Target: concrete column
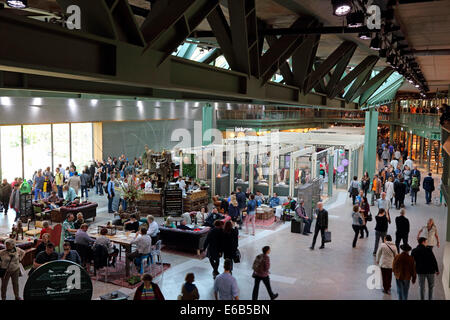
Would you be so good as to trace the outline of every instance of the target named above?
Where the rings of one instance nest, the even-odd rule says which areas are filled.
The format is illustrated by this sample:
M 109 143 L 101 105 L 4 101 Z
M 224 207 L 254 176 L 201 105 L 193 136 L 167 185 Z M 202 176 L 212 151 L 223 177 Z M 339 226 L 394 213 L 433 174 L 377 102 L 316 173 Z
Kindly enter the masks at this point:
M 419 152 L 420 156 L 420 163 L 422 166 L 423 162 L 423 158 L 424 159 L 423 155 L 424 151 L 424 138 L 422 137 L 420 137 L 420 148 Z
M 295 169 L 294 167 L 295 163 L 294 158 L 291 153 L 290 157 L 289 166 L 290 167 L 289 174 L 289 195 L 292 197 L 294 197 L 295 184 Z
M 234 190 L 234 186 L 235 168 L 235 147 L 233 143 L 233 146 L 229 152 L 229 159 L 227 159 L 229 163 L 230 167 L 230 181 L 229 185 L 230 189 L 230 195 L 233 190 Z
M 367 171 L 371 177 L 375 174 L 376 168 L 376 154 L 377 138 L 378 116 L 378 112 L 371 109 L 371 110 L 366 112 L 365 119 L 365 129 L 364 166 L 364 172 Z
M 254 184 L 254 154 L 250 153 L 249 156 L 249 188 L 252 193 L 254 190 L 253 186 Z

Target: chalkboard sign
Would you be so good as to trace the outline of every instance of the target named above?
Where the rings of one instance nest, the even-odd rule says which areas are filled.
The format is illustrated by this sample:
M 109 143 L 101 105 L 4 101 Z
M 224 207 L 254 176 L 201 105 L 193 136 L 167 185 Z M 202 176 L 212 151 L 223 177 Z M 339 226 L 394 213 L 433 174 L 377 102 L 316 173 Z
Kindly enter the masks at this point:
M 24 292 L 24 300 L 92 300 L 93 287 L 90 276 L 83 267 L 73 262 L 66 260 L 59 260 L 46 263 L 35 270 L 28 279 L 25 285 Z
M 20 218 L 23 223 L 26 223 L 28 219 L 30 219 L 34 220 L 34 212 L 32 204 L 33 198 L 32 194 L 20 194 Z

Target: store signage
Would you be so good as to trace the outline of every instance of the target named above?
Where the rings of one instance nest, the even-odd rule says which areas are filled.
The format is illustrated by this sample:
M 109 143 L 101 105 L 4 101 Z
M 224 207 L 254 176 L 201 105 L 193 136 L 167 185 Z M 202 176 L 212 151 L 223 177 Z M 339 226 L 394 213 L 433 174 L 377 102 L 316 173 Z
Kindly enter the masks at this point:
M 242 132 L 253 131 L 253 129 L 251 128 L 235 127 L 234 131 L 237 132 Z
M 83 267 L 73 262 L 65 260 L 59 260 L 46 263 L 35 270 L 28 279 L 25 285 L 24 292 L 24 300 L 92 300 L 93 287 L 90 276 Z

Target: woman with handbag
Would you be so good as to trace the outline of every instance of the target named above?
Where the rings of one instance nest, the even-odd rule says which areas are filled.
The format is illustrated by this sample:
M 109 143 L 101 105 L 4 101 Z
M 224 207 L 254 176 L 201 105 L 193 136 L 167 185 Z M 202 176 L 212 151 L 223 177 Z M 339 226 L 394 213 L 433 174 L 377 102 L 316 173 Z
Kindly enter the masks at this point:
M 363 223 L 360 229 L 360 238 L 364 238 L 364 230 L 366 233 L 366 237 L 370 236 L 369 235 L 369 232 L 367 226 L 367 222 L 371 221 L 372 217 L 370 211 L 370 206 L 366 197 L 364 196 L 360 204 L 359 209 L 360 214 L 363 219 Z
M 386 235 L 383 240 L 383 242 L 377 251 L 376 258 L 376 263 L 380 266 L 382 275 L 383 285 L 383 292 L 390 295 L 391 284 L 392 280 L 392 276 L 393 262 L 398 253 L 397 249 L 395 245 L 392 241 L 392 237 L 390 235 Z
M 234 223 L 230 220 L 225 223 L 223 233 L 223 247 L 224 259 L 230 259 L 232 262 L 230 271 L 232 271 L 233 262 L 238 262 L 237 256 L 239 251 L 238 248 L 238 241 L 239 233 L 238 229 L 234 227 Z
M 19 293 L 19 276 L 21 276 L 20 267 L 21 267 L 20 262 L 24 256 L 26 252 L 21 249 L 16 247 L 14 239 L 7 239 L 5 242 L 6 249 L 0 251 L 0 278 L 2 279 L 1 290 L 1 294 L 2 300 L 6 300 L 6 296 L 7 288 L 10 278 L 13 286 L 14 295 L 16 300 L 21 300 Z
M 353 198 L 352 199 L 352 205 L 355 205 L 356 197 L 358 195 L 359 191 L 359 183 L 357 180 L 357 176 L 354 176 L 349 188 L 349 197 Z
M 361 229 L 365 222 L 363 217 L 361 214 L 359 209 L 360 209 L 358 205 L 354 205 L 353 207 L 352 218 L 352 227 L 355 234 L 353 240 L 352 247 L 355 248 L 357 243 L 358 235 Z

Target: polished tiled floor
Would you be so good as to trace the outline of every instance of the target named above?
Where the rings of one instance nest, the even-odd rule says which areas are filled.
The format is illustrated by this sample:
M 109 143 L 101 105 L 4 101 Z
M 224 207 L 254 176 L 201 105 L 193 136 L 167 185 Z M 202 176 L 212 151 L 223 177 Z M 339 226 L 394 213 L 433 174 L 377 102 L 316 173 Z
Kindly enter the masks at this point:
M 241 299 L 251 299 L 253 284 L 251 266 L 254 258 L 266 244 L 272 247 L 271 259 L 271 277 L 273 290 L 280 294 L 279 299 L 367 299 L 371 300 L 390 299 L 397 299 L 396 288 L 393 280 L 392 296 L 382 294 L 382 290 L 368 290 L 366 283 L 369 276 L 366 272 L 367 268 L 375 262 L 372 254 L 374 243 L 374 221 L 369 224 L 370 237 L 358 241 L 357 247 L 352 249 L 351 244 L 353 236 L 351 225 L 351 202 L 346 192 L 339 192 L 327 206 L 331 220 L 329 226 L 334 241 L 323 250 L 308 250 L 313 237 L 290 233 L 290 224 L 281 225 L 276 231 L 258 230 L 255 237 L 242 234 L 239 245 L 242 255 L 242 262 L 235 265 L 233 274 L 238 280 Z M 186 272 L 194 272 L 201 299 L 213 299 L 213 280 L 208 259 L 201 260 L 174 254 L 164 254 L 163 261 L 171 263 L 171 268 L 155 280 L 159 284 L 166 299 L 176 299 L 179 294 Z M 443 246 L 445 242 L 446 210 L 442 207 L 424 204 L 424 191 L 419 193 L 418 206 L 411 207 L 406 200 L 407 215 L 411 223 L 410 243 L 415 247 L 415 240 L 418 230 L 431 217 L 435 219 Z M 134 291 L 101 282 L 94 281 L 94 300 L 103 294 L 116 290 L 121 290 L 129 295 Z M 96 224 L 113 218 L 106 213 L 106 198 L 93 196 L 91 200 L 100 202 Z M 9 230 L 13 219 L 12 212 L 6 217 L 0 213 L 0 233 Z M 445 299 L 440 275 L 436 282 L 435 299 Z M 417 283 L 410 288 L 410 299 L 418 299 L 418 287 Z M 443 247 L 435 249 L 435 254 L 442 269 Z M 261 283 L 259 299 L 269 299 L 265 288 Z M 388 228 L 391 235 L 395 234 L 395 223 Z M 13 298 L 11 284 L 8 289 L 8 300 Z M 22 276 L 20 283 L 22 291 L 27 278 Z M 392 215 L 393 219 L 398 215 L 398 211 L 394 209 Z M 439 196 L 437 192 L 432 196 Z

